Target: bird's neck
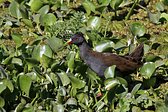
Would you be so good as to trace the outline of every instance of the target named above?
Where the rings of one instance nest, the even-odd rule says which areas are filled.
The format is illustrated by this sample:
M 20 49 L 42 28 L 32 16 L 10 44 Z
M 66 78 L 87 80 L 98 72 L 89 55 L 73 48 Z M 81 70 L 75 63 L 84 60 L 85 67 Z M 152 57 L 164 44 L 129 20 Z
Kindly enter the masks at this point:
M 87 57 L 88 55 L 88 51 L 92 49 L 90 47 L 86 42 L 85 40 L 80 46 L 79 44 L 80 54 L 82 59 L 83 57 L 83 59 Z

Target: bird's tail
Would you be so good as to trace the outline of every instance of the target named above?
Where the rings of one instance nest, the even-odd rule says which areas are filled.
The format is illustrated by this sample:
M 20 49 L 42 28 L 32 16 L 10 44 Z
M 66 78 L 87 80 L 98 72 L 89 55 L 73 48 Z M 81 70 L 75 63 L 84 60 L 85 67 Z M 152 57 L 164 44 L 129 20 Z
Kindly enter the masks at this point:
M 144 44 L 142 43 L 137 47 L 136 48 L 132 53 L 127 56 L 129 56 L 133 58 L 135 59 L 133 60 L 139 61 L 137 62 L 141 61 L 144 54 Z

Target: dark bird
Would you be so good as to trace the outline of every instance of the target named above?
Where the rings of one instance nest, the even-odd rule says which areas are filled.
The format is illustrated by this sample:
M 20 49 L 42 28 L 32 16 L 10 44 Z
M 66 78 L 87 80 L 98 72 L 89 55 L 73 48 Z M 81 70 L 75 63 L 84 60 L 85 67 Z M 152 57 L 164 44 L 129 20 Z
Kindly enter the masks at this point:
M 118 71 L 124 74 L 129 74 L 133 72 L 143 64 L 141 62 L 144 51 L 143 46 L 144 48 L 143 44 L 140 44 L 132 53 L 128 55 L 122 56 L 116 54 L 110 53 L 104 53 L 93 51 L 87 43 L 82 33 L 76 33 L 76 34 L 72 36 L 70 40 L 69 39 L 68 44 L 74 44 L 78 46 L 80 50 L 80 56 L 89 67 L 101 77 L 103 77 L 105 71 L 109 66 L 116 65 L 117 71 Z

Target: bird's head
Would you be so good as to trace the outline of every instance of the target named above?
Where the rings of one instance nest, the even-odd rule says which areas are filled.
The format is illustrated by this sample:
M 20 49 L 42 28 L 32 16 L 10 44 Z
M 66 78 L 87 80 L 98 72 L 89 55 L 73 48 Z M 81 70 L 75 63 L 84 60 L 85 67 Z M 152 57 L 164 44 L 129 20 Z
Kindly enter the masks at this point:
M 70 45 L 70 44 L 81 45 L 85 40 L 82 33 L 79 32 L 79 33 L 74 34 L 67 43 Z

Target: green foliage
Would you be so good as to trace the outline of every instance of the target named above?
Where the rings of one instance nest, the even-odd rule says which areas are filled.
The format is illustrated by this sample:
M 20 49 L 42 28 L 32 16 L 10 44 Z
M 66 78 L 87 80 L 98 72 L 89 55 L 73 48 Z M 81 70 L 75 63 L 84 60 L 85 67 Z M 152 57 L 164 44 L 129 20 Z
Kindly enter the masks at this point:
M 5 0 L 0 2 L 0 77 L 0 111 L 14 111 L 18 112 L 23 111 L 52 111 L 56 112 L 73 111 L 96 111 L 121 112 L 131 111 L 135 112 L 140 111 L 147 111 L 166 112 L 168 108 L 168 85 L 167 81 L 168 73 L 168 33 L 167 0 L 158 1 L 142 0 L 75 0 L 77 1 L 69 0 Z M 131 52 L 136 46 L 134 43 L 144 43 L 144 48 L 145 52 L 142 67 L 134 73 L 127 76 L 117 73 L 117 69 L 115 65 L 108 68 L 105 72 L 105 77 L 101 78 L 84 64 L 85 63 L 80 59 L 78 47 L 74 46 L 66 46 L 66 42 L 72 34 L 78 32 L 83 32 L 86 39 L 96 52 L 112 52 L 120 55 L 124 55 Z

